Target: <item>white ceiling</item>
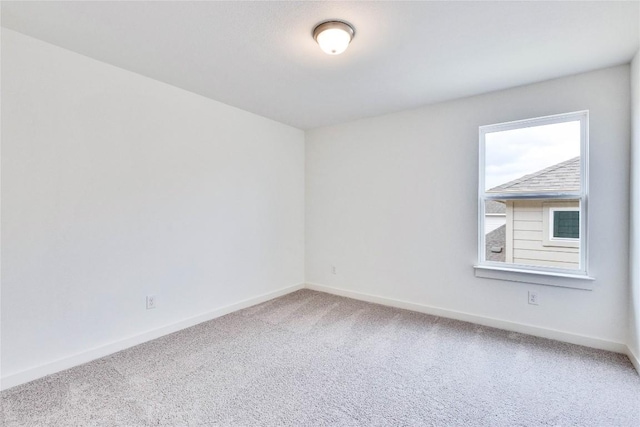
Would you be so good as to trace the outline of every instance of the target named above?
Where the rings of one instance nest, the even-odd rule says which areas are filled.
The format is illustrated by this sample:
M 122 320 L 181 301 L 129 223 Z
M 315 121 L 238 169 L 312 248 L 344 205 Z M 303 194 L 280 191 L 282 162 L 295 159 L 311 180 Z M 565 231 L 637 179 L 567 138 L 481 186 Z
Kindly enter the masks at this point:
M 2 2 L 2 22 L 3 26 L 120 67 L 302 129 L 308 129 L 525 84 L 629 62 L 639 47 L 640 5 L 639 1 L 617 2 L 283 2 Z M 357 33 L 349 49 L 340 56 L 324 55 L 310 35 L 314 26 L 325 19 L 342 19 L 354 24 Z

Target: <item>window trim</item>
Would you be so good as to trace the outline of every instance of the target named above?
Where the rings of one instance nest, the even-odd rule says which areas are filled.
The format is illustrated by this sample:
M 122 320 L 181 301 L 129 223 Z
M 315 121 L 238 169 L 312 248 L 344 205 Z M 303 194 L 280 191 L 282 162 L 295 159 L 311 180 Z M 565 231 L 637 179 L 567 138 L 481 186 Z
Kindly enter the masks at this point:
M 479 162 L 478 185 L 478 251 L 476 269 L 476 275 L 480 277 L 488 277 L 477 273 L 490 270 L 493 276 L 501 271 L 507 272 L 504 280 L 511 280 L 545 284 L 552 284 L 547 281 L 537 282 L 536 277 L 547 276 L 581 278 L 588 280 L 593 280 L 588 273 L 588 166 L 589 162 L 588 149 L 588 141 L 589 111 L 581 111 L 488 125 L 479 127 Z M 485 136 L 490 133 L 569 122 L 580 121 L 580 190 L 575 192 L 566 192 L 522 193 L 518 194 L 508 193 L 495 193 L 487 194 L 485 188 Z M 519 199 L 534 199 L 557 200 L 557 203 L 569 200 L 579 200 L 580 218 L 580 239 L 578 243 L 580 250 L 580 260 L 579 269 L 568 269 L 552 267 L 547 267 L 490 261 L 485 260 L 485 237 L 483 232 L 485 215 L 485 200 L 517 200 Z M 515 272 L 518 277 L 523 275 L 523 279 L 513 279 Z M 543 230 L 543 236 L 547 235 Z

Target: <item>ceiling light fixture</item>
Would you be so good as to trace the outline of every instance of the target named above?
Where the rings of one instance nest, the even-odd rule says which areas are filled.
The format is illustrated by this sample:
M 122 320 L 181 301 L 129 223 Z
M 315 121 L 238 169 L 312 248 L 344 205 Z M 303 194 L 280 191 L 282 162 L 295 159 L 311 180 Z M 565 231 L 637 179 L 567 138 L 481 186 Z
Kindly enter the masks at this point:
M 326 21 L 315 27 L 313 31 L 313 36 L 316 41 L 324 52 L 331 55 L 338 55 L 345 51 L 355 34 L 354 28 L 350 25 L 341 21 Z

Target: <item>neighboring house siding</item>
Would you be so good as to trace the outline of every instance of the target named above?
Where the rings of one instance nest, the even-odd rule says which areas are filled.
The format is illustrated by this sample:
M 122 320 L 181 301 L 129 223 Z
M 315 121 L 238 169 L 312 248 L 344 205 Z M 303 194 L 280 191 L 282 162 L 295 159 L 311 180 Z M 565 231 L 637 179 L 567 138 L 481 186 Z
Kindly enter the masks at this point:
M 506 224 L 506 214 L 485 214 L 485 235 L 489 233 Z
M 556 203 L 549 200 L 519 200 L 507 202 L 507 221 L 506 238 L 508 242 L 512 240 L 512 245 L 507 244 L 506 262 L 520 264 L 557 267 L 571 269 L 578 269 L 580 259 L 579 248 L 575 247 L 547 246 L 543 245 L 543 216 L 544 208 L 543 204 Z M 578 202 L 561 202 L 557 204 L 566 207 L 578 207 Z

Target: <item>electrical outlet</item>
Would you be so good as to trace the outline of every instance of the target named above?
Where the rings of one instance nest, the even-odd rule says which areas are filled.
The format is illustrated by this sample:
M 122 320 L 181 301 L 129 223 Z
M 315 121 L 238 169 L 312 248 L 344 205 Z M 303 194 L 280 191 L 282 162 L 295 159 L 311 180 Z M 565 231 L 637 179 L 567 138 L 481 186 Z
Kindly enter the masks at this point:
M 335 266 L 331 266 L 331 270 L 332 274 L 335 274 L 333 275 L 337 274 L 336 272 L 336 268 Z
M 146 308 L 147 310 L 156 308 L 156 296 L 154 295 L 148 295 L 146 298 Z
M 537 292 L 528 291 L 528 303 L 532 305 L 537 305 L 539 304 L 539 300 Z

